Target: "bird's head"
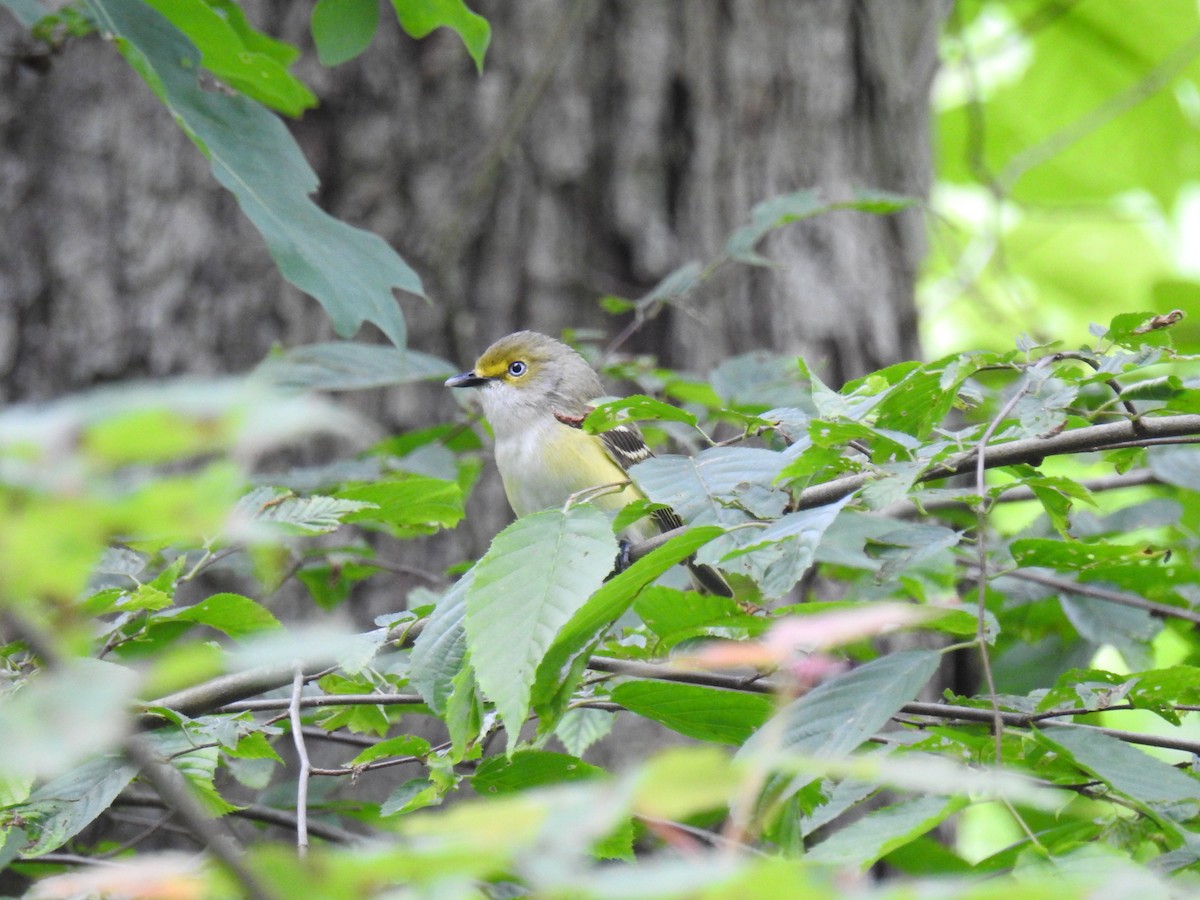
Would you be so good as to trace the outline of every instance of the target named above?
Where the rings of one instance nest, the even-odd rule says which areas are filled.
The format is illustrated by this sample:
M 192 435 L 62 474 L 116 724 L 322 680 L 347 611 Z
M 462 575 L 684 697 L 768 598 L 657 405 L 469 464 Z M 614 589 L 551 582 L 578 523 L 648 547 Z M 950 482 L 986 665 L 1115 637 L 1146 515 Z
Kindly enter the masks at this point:
M 521 331 L 502 338 L 490 346 L 479 358 L 471 371 L 452 377 L 445 382 L 446 386 L 454 388 L 480 387 L 483 410 L 495 429 L 503 428 L 506 419 L 540 415 L 552 416 L 556 414 L 577 415 L 584 412 L 589 402 L 604 393 L 599 378 L 579 353 L 564 343 L 537 332 Z

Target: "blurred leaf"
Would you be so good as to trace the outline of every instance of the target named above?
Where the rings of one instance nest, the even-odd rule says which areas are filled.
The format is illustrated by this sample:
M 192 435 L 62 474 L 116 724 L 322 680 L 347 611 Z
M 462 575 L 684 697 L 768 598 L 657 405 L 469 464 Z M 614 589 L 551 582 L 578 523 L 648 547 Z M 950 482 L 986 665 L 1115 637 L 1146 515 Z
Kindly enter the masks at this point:
M 814 862 L 861 869 L 873 864 L 892 851 L 907 844 L 933 829 L 951 815 L 970 803 L 966 798 L 951 798 L 925 795 L 867 813 L 864 817 L 837 831 L 807 852 L 806 858 Z
M 364 750 L 351 761 L 350 765 L 357 766 L 376 760 L 391 757 L 425 757 L 431 752 L 431 746 L 427 740 L 415 735 L 404 735 L 379 742 Z
M 317 49 L 318 58 L 322 65 L 332 67 L 355 58 L 367 48 L 374 36 L 379 20 L 379 0 L 318 0 L 312 12 L 311 23 L 312 36 Z
M 937 670 L 941 657 L 934 651 L 903 651 L 874 660 L 822 684 L 783 708 L 776 717 L 746 742 L 739 756 L 769 756 L 779 752 L 817 758 L 838 758 L 846 755 L 866 741 L 906 703 L 913 699 Z M 793 794 L 812 781 L 815 776 L 801 775 L 793 779 L 785 791 L 784 797 Z M 854 710 L 853 716 L 847 716 L 847 710 Z
M 1166 483 L 1194 491 L 1200 491 L 1200 449 L 1185 446 L 1152 447 L 1147 455 L 1150 467 L 1156 478 Z
M 204 90 L 199 80 L 200 56 L 183 35 L 158 14 L 135 0 L 86 0 L 101 27 L 121 38 L 119 48 L 213 165 L 214 177 L 237 197 L 242 209 L 262 234 L 283 276 L 324 305 L 338 334 L 348 338 L 367 320 L 378 326 L 397 347 L 405 344 L 405 324 L 392 290 L 396 287 L 421 296 L 420 279 L 379 236 L 354 228 L 325 214 L 309 199 L 318 181 L 283 124 L 265 109 L 246 97 Z
M 23 26 L 30 29 L 42 19 L 51 13 L 36 0 L 0 0 L 0 5 L 8 8 Z
M 134 695 L 135 677 L 129 669 L 107 662 L 80 657 L 59 670 L 38 673 L 18 691 L 2 697 L 0 711 L 0 777 L 19 778 L 34 774 L 44 777 L 54 776 L 90 756 L 108 751 L 123 737 L 129 727 L 127 708 Z M 69 739 L 64 739 L 64 727 L 69 727 Z
M 447 377 L 455 372 L 455 368 L 443 360 L 414 350 L 348 341 L 341 341 L 295 347 L 267 357 L 255 372 L 255 377 L 278 389 L 340 391 L 361 390 Z
M 391 0 L 398 19 L 405 32 L 417 39 L 423 38 L 439 27 L 446 27 L 456 32 L 463 41 L 478 71 L 482 73 L 484 56 L 490 42 L 491 30 L 486 19 L 470 11 L 462 0 Z
M 538 665 L 558 635 L 612 570 L 618 548 L 605 513 L 588 504 L 566 510 L 549 510 L 522 517 L 501 532 L 475 568 L 475 575 L 467 591 L 465 624 L 468 645 L 479 686 L 495 704 L 508 732 L 510 752 L 525 720 Z
M 672 748 L 654 755 L 635 775 L 634 809 L 638 814 L 676 821 L 697 813 L 725 807 L 734 796 L 742 781 L 741 775 L 725 752 L 710 746 Z
M 617 686 L 612 693 L 612 700 L 629 710 L 659 723 L 687 737 L 739 746 L 770 717 L 775 705 L 770 696 L 694 685 L 649 681 L 628 681 Z
M 1091 729 L 1086 731 L 1067 728 L 1055 728 L 1038 732 L 1039 740 L 1065 754 L 1091 775 L 1110 785 L 1114 790 L 1142 804 L 1165 804 L 1185 802 L 1192 806 L 1192 816 L 1196 813 L 1195 805 L 1200 804 L 1200 781 L 1125 742 Z

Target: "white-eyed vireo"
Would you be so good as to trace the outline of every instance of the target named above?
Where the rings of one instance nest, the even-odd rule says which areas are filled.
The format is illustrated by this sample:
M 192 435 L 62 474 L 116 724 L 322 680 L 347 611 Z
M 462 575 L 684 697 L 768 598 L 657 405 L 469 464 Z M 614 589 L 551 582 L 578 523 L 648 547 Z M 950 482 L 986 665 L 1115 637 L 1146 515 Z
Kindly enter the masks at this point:
M 621 425 L 595 436 L 581 429 L 581 422 L 604 391 L 596 373 L 576 350 L 548 336 L 523 330 L 495 341 L 477 360 L 472 371 L 449 378 L 444 384 L 453 388 L 480 388 L 481 405 L 495 435 L 495 458 L 510 505 L 518 517 L 565 504 L 569 497 L 611 484 L 612 491 L 596 493 L 592 501 L 601 508 L 616 510 L 643 496 L 629 480 L 626 469 L 652 456 L 636 426 Z M 684 524 L 672 510 L 662 508 L 626 529 L 622 537 L 635 542 Z M 692 562 L 688 565 L 697 587 L 726 597 L 732 594 L 727 582 L 714 568 Z

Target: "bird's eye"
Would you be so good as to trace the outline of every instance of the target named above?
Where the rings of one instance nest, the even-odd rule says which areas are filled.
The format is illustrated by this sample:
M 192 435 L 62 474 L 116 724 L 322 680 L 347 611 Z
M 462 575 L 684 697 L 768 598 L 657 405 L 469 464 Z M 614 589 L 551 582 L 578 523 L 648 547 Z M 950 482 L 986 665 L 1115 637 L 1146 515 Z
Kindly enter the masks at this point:
M 511 376 L 518 377 L 522 376 L 527 371 L 527 366 L 525 362 L 517 360 L 509 364 L 508 368 L 508 372 Z

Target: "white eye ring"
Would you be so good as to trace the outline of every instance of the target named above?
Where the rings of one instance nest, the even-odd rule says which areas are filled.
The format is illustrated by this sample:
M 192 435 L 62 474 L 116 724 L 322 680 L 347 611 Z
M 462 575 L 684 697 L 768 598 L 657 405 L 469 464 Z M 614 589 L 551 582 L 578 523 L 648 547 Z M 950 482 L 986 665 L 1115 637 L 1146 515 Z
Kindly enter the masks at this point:
M 527 369 L 526 363 L 518 360 L 511 363 L 508 367 L 508 373 L 512 376 L 519 377 L 525 373 Z

